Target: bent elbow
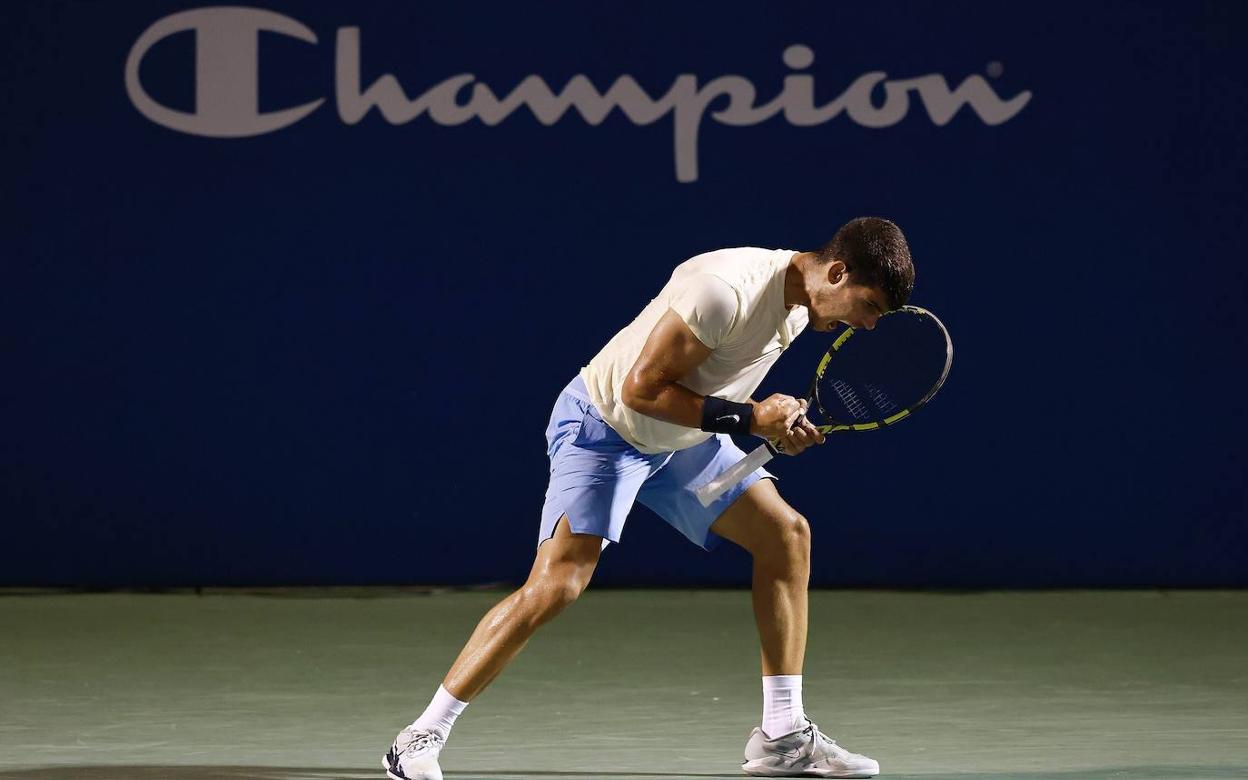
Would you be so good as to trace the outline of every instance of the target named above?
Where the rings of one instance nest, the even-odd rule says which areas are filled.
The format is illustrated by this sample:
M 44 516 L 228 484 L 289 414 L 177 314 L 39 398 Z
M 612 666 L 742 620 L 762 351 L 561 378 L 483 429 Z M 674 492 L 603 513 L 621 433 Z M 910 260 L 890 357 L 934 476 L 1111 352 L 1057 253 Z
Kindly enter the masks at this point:
M 634 411 L 644 414 L 648 404 L 648 397 L 644 390 L 642 383 L 638 380 L 635 374 L 630 373 L 626 378 L 621 389 L 620 400 L 625 406 Z
M 625 406 L 636 411 L 636 395 L 635 384 L 630 374 L 625 380 L 621 389 L 620 400 Z

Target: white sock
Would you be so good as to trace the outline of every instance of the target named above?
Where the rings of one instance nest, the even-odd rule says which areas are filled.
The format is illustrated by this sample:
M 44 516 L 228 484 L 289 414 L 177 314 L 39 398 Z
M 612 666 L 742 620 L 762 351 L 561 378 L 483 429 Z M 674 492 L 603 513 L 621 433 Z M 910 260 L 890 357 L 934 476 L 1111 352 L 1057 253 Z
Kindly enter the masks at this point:
M 468 706 L 468 702 L 464 702 L 457 699 L 440 685 L 432 700 L 421 716 L 412 724 L 415 728 L 436 733 L 446 740 L 456 719 L 464 710 Z
M 805 727 L 805 717 L 802 696 L 802 675 L 762 676 L 763 690 L 763 714 L 762 729 L 766 736 L 773 739 L 793 732 Z

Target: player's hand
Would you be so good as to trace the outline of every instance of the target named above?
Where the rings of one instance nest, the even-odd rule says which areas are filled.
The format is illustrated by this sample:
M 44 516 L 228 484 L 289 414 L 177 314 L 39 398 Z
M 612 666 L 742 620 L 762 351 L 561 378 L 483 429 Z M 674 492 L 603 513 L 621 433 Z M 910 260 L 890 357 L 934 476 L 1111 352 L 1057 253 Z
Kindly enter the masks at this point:
M 780 394 L 775 394 L 754 406 L 751 424 L 751 434 L 774 440 L 784 436 L 805 411 L 805 402 L 791 396 Z
M 805 417 L 806 403 L 802 401 L 802 415 L 798 417 L 796 422 L 787 432 L 780 436 L 775 446 L 779 452 L 789 455 L 796 455 L 813 445 L 825 443 L 825 436 Z

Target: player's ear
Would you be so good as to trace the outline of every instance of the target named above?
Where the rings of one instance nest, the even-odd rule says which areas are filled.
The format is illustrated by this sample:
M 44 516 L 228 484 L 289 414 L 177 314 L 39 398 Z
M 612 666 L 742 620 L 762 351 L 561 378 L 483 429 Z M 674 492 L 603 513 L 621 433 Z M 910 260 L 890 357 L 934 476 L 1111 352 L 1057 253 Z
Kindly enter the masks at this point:
M 848 269 L 846 265 L 842 260 L 834 259 L 828 263 L 827 274 L 827 280 L 833 285 L 838 285 L 848 277 Z

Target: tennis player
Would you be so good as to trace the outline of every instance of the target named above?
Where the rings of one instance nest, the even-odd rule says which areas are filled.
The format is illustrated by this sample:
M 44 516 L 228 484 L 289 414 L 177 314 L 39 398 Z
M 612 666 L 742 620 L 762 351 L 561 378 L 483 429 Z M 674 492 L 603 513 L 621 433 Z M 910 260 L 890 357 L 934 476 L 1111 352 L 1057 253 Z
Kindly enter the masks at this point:
M 710 550 L 725 538 L 748 550 L 753 556 L 753 604 L 760 641 L 763 700 L 762 721 L 747 740 L 743 768 L 746 774 L 768 776 L 872 777 L 880 771 L 877 761 L 839 746 L 805 716 L 802 693 L 802 673 L 807 632 L 807 590 L 810 562 L 810 530 L 806 520 L 780 497 L 767 471 L 758 469 L 707 508 L 699 503 L 694 491 L 745 457 L 729 435 L 752 435 L 780 440 L 783 452 L 796 455 L 824 438 L 804 416 L 806 401 L 779 393 L 757 402 L 750 398 L 775 360 L 807 326 L 830 332 L 840 323 L 870 330 L 881 315 L 907 303 L 915 276 L 907 243 L 900 229 L 889 220 L 867 217 L 848 222 L 817 252 L 744 248 L 723 249 L 696 256 L 678 266 L 661 292 L 582 369 L 557 397 L 546 433 L 551 476 L 542 513 L 536 558 L 526 583 L 485 614 L 422 715 L 399 733 L 383 763 L 394 780 L 440 780 L 439 755 L 457 718 L 518 653 L 537 629 L 575 601 L 589 583 L 602 549 L 620 541 L 630 507 L 639 500 L 699 547 Z

